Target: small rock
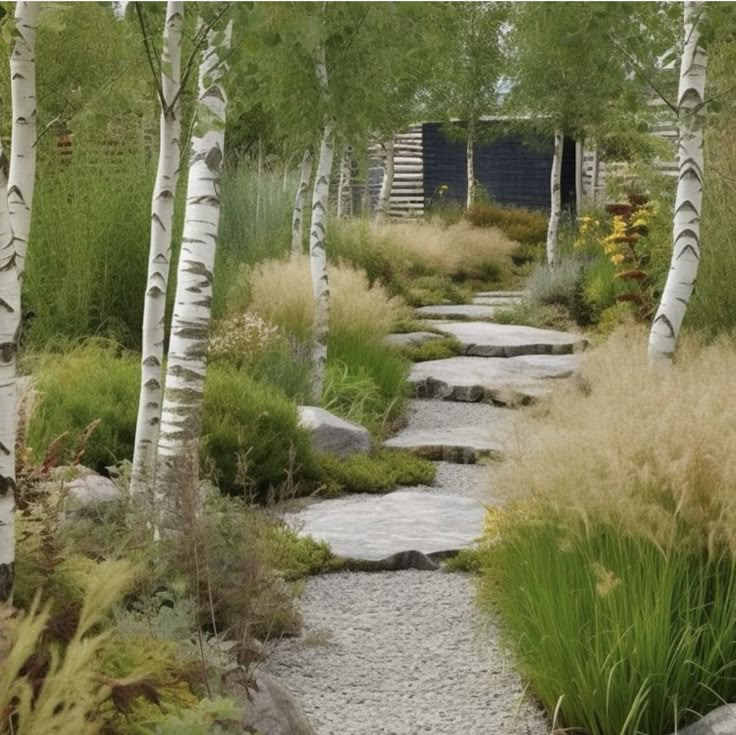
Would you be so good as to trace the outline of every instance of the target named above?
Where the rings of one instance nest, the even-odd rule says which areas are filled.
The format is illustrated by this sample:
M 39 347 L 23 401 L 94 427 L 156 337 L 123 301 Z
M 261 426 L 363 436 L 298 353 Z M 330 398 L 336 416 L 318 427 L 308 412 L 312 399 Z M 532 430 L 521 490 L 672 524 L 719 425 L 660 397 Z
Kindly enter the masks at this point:
M 249 700 L 244 708 L 241 722 L 246 732 L 261 735 L 316 735 L 301 706 L 285 686 L 272 676 L 260 670 L 256 676 L 256 686 L 249 690 Z
M 736 735 L 736 704 L 727 704 L 717 708 L 698 721 L 687 727 L 677 730 L 677 735 Z
M 480 304 L 461 304 L 457 305 L 441 305 L 420 307 L 415 310 L 418 317 L 425 318 L 434 318 L 463 320 L 486 319 L 492 319 L 498 308 L 497 306 L 484 305 Z
M 300 425 L 310 431 L 314 447 L 319 451 L 331 453 L 341 457 L 347 457 L 357 453 L 368 453 L 371 448 L 371 440 L 370 433 L 363 427 L 340 418 L 318 407 L 304 406 L 298 406 L 298 412 Z
M 123 496 L 120 488 L 111 480 L 100 475 L 92 473 L 83 475 L 64 484 L 64 488 L 67 494 L 68 510 L 77 510 L 93 504 L 118 500 Z

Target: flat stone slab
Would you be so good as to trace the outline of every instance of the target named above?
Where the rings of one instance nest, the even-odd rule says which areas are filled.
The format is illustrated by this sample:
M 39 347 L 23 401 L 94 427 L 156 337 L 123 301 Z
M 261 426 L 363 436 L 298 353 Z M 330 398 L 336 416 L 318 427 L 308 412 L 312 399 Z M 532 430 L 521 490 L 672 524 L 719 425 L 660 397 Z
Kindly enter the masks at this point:
M 406 449 L 428 459 L 467 464 L 472 464 L 484 456 L 499 460 L 503 459 L 516 440 L 515 425 L 519 414 L 509 409 L 481 403 L 452 404 L 445 401 L 429 400 L 414 400 L 410 405 L 408 427 L 385 442 L 385 447 Z
M 299 424 L 309 431 L 313 446 L 319 451 L 331 453 L 341 457 L 347 457 L 357 453 L 368 453 L 371 448 L 371 436 L 367 429 L 363 427 L 345 420 L 319 407 L 307 406 L 297 406 Z
M 484 291 L 482 292 L 476 292 L 475 297 L 480 298 L 512 299 L 516 299 L 517 300 L 522 299 L 528 296 L 528 292 L 524 291 Z
M 431 495 L 411 490 L 400 490 L 384 495 L 356 495 L 314 503 L 298 513 L 287 515 L 286 520 L 302 535 L 310 535 L 315 539 L 329 543 L 334 553 L 340 556 L 364 560 L 380 560 L 403 551 L 417 550 L 427 554 L 470 547 L 481 534 L 485 507 L 474 499 L 444 495 Z
M 552 388 L 552 380 L 570 377 L 578 367 L 578 355 L 528 355 L 506 358 L 487 358 L 464 356 L 418 363 L 413 366 L 408 380 L 420 398 L 437 398 L 445 400 L 477 402 L 482 401 L 510 406 L 527 404 L 548 393 Z
M 440 305 L 419 307 L 415 311 L 418 316 L 422 318 L 430 318 L 466 320 L 488 319 L 492 319 L 499 307 L 479 304 L 461 304 L 457 305 Z
M 433 332 L 419 331 L 418 332 L 396 333 L 387 335 L 384 339 L 385 343 L 391 346 L 400 347 L 411 347 L 420 346 L 432 340 L 440 339 L 444 336 Z
M 467 355 L 485 357 L 512 357 L 522 355 L 557 354 L 568 354 L 585 348 L 589 344 L 583 336 L 552 330 L 540 329 L 524 326 L 509 325 L 484 322 L 468 322 L 454 323 L 433 320 L 430 324 L 444 333 L 458 339 Z
M 515 305 L 519 304 L 523 301 L 522 297 L 509 297 L 487 296 L 475 296 L 472 303 L 478 305 L 484 305 L 508 308 Z

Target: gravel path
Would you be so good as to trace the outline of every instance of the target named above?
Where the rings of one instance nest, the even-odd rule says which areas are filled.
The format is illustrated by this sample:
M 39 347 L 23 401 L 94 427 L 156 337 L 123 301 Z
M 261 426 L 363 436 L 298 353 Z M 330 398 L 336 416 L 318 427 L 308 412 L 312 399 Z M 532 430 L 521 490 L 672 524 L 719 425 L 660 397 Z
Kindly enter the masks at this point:
M 317 735 L 546 735 L 548 728 L 539 711 L 524 702 L 518 678 L 508 666 L 492 631 L 481 629 L 482 621 L 474 609 L 472 582 L 463 574 L 407 571 L 377 574 L 334 574 L 309 580 L 303 600 L 305 631 L 303 638 L 282 642 L 265 666 L 299 696 Z

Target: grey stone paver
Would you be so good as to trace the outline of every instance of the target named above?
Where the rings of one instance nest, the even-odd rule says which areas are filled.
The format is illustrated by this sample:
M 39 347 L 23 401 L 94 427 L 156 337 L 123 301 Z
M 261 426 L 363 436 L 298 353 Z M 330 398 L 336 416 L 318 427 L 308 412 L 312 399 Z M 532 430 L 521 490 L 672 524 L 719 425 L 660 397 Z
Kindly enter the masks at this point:
M 529 355 L 507 358 L 489 358 L 462 356 L 418 363 L 413 366 L 408 380 L 420 398 L 437 398 L 456 401 L 484 401 L 512 406 L 529 403 L 547 394 L 553 388 L 554 380 L 572 375 L 578 366 L 578 355 Z
M 501 307 L 479 304 L 461 304 L 457 305 L 443 305 L 419 307 L 415 311 L 417 315 L 422 318 L 435 318 L 465 320 L 492 319 L 496 312 Z
M 431 459 L 465 463 L 472 463 L 484 455 L 500 460 L 517 440 L 515 429 L 518 412 L 483 403 L 461 404 L 435 400 L 413 400 L 409 406 L 407 427 L 385 442 L 386 447 L 410 449 L 421 456 Z
M 328 543 L 337 555 L 358 559 L 378 560 L 402 551 L 417 550 L 426 554 L 469 547 L 481 533 L 484 510 L 483 505 L 474 499 L 444 495 L 433 495 L 414 490 L 398 490 L 385 495 L 354 495 L 318 502 L 295 514 L 287 516 L 287 522 L 294 525 L 303 534 Z
M 451 322 L 432 319 L 431 325 L 447 335 L 457 338 L 467 355 L 487 357 L 512 357 L 522 355 L 549 354 L 565 354 L 584 349 L 588 343 L 584 336 L 555 330 L 532 328 L 534 327 L 497 324 L 486 322 Z

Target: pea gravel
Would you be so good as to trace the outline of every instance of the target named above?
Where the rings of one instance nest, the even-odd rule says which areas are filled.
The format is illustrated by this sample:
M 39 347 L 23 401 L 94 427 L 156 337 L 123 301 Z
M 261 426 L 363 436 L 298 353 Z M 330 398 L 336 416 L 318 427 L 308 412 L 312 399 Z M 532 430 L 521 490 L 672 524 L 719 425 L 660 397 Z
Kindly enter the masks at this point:
M 335 574 L 313 578 L 307 584 L 303 600 L 305 628 L 301 638 L 282 641 L 265 665 L 299 698 L 318 735 L 546 735 L 549 729 L 539 710 L 524 700 L 519 678 L 508 665 L 498 643 L 496 631 L 483 624 L 474 607 L 472 581 L 464 575 L 439 572 L 402 571 L 376 574 L 361 573 Z

